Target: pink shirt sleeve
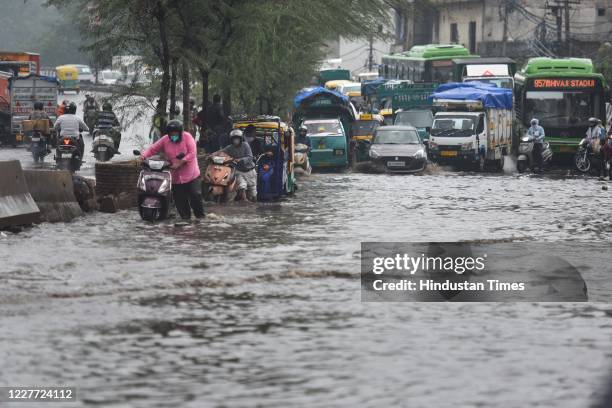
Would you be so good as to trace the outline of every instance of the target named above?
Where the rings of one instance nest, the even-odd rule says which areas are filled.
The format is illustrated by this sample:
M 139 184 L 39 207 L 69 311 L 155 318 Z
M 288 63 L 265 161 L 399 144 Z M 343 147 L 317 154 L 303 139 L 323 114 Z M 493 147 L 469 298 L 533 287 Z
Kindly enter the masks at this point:
M 142 157 L 144 158 L 148 158 L 156 154 L 163 149 L 163 148 L 165 144 L 168 139 L 167 135 L 161 138 L 142 153 Z

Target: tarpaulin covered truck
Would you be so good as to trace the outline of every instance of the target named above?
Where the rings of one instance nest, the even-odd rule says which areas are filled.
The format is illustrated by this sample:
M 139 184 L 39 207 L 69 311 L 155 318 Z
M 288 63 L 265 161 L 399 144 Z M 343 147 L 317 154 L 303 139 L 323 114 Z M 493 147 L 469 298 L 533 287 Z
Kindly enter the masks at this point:
M 20 77 L 26 77 L 32 74 L 40 75 L 40 55 L 36 53 L 24 52 L 12 52 L 0 51 L 0 71 L 11 72 Z
M 512 138 L 513 101 L 512 90 L 478 83 L 450 83 L 439 86 L 431 96 L 433 105 L 441 110 L 435 114 L 429 141 L 429 157 L 434 161 L 470 165 L 479 170 L 489 168 L 499 171 L 503 170 L 505 156 L 511 152 Z
M 22 131 L 21 122 L 29 117 L 33 110 L 34 102 L 43 102 L 44 110 L 54 122 L 56 118 L 56 110 L 58 90 L 58 86 L 57 79 L 53 77 L 46 77 L 35 75 L 30 75 L 26 77 L 12 77 L 9 81 L 9 87 L 11 98 L 11 131 L 2 141 L 3 144 L 8 144 L 15 145 L 26 141 Z

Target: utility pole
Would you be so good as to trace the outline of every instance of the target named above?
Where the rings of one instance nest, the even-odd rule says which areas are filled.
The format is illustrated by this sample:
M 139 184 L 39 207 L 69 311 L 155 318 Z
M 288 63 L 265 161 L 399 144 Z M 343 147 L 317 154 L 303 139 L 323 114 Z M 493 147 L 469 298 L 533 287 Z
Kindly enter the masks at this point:
M 572 54 L 572 49 L 570 34 L 570 2 L 569 0 L 565 0 L 564 8 L 565 14 L 565 38 L 567 55 L 569 58 Z
M 369 47 L 368 66 L 368 72 L 372 72 L 374 63 L 373 43 L 373 36 L 370 36 L 369 39 Z
M 505 0 L 503 7 L 503 28 L 502 47 L 502 51 L 501 55 L 505 57 L 507 54 L 508 29 L 508 22 L 509 6 L 509 2 Z

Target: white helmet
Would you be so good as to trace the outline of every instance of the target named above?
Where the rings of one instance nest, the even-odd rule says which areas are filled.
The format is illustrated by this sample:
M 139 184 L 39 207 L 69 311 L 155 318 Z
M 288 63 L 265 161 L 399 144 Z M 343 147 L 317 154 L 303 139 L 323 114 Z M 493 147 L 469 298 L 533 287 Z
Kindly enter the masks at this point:
M 231 131 L 229 135 L 230 140 L 234 139 L 235 138 L 240 138 L 241 142 L 244 138 L 243 131 L 239 129 L 235 129 Z

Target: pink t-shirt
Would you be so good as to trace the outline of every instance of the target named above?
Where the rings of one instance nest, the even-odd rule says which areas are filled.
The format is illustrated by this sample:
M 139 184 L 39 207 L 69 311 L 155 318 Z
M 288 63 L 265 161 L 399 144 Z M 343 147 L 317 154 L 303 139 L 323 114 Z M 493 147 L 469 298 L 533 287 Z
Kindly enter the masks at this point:
M 171 170 L 173 184 L 183 184 L 188 183 L 200 176 L 200 171 L 197 160 L 197 150 L 196 143 L 192 135 L 187 132 L 183 132 L 180 142 L 175 143 L 170 140 L 168 135 L 164 136 L 142 153 L 143 158 L 148 158 L 160 152 L 164 154 L 167 160 L 173 164 L 179 161 L 175 158 L 180 154 L 184 152 L 185 156 L 181 159 L 187 162 L 177 170 Z

